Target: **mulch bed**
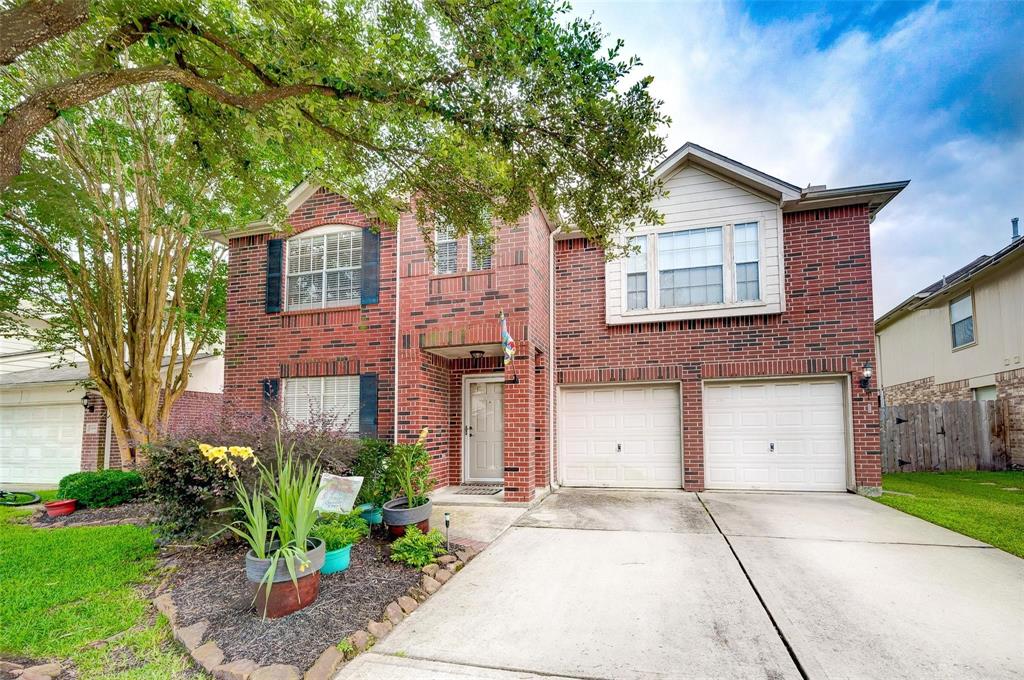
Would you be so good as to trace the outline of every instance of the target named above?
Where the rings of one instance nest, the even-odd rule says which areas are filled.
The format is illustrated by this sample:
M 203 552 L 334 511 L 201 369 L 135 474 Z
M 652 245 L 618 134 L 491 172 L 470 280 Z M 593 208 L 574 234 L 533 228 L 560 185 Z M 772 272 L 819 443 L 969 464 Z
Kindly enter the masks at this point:
M 244 571 L 245 549 L 236 545 L 216 546 L 177 553 L 170 561 L 178 567 L 168 583 L 177 612 L 177 626 L 188 626 L 205 619 L 210 622 L 208 638 L 216 642 L 228 660 L 250 659 L 261 665 L 290 664 L 302 669 L 308 668 L 328 646 L 336 644 L 366 625 L 369 620 L 381 620 L 385 606 L 399 597 L 420 580 L 419 571 L 391 561 L 386 550 L 389 542 L 374 535 L 352 547 L 350 568 L 342 573 L 321 576 L 319 597 L 313 604 L 293 614 L 277 620 L 263 620 L 252 605 L 254 585 L 246 579 Z
M 32 525 L 40 528 L 55 527 L 88 526 L 94 525 L 98 526 L 124 524 L 148 525 L 155 513 L 153 504 L 143 501 L 135 501 L 118 506 L 106 508 L 96 508 L 90 509 L 80 508 L 70 515 L 52 518 L 47 515 L 45 509 L 39 509 L 32 518 Z

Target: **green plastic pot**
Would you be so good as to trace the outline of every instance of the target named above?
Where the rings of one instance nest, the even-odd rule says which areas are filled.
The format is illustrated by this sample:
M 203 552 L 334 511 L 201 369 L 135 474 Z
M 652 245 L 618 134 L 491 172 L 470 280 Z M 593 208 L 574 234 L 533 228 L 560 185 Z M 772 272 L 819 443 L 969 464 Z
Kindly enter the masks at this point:
M 383 520 L 383 508 L 379 506 L 375 506 L 371 503 L 364 503 L 356 507 L 360 512 L 360 517 L 367 522 L 370 526 L 381 524 Z
M 326 552 L 323 566 L 319 572 L 323 574 L 331 574 L 345 571 L 350 565 L 350 557 L 352 545 L 351 544 L 342 548 Z

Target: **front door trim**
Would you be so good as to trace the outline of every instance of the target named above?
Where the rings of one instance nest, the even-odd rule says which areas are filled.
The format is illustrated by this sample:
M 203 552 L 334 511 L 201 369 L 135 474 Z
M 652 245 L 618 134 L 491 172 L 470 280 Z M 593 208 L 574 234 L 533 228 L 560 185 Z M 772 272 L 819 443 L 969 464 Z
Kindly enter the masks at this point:
M 504 383 L 505 378 L 504 373 L 486 374 L 468 374 L 463 376 L 462 393 L 462 432 L 460 437 L 461 445 L 462 472 L 461 477 L 463 483 L 503 483 L 503 477 L 493 478 L 469 478 L 469 449 L 467 445 L 466 428 L 470 411 L 470 383 Z M 504 421 L 504 406 L 502 402 L 502 413 Z

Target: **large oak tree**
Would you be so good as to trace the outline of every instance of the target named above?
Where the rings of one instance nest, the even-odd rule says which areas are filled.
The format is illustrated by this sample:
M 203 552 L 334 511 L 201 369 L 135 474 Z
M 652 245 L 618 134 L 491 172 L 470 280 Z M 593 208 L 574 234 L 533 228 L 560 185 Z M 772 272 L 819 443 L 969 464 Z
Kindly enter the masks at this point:
M 171 268 L 170 283 L 152 294 L 172 299 L 188 275 L 206 273 L 209 261 L 196 268 L 194 234 L 202 225 L 227 229 L 276 209 L 284 192 L 305 177 L 348 197 L 360 209 L 391 225 L 412 204 L 423 224 L 443 221 L 459 233 L 490 234 L 494 220 L 515 220 L 535 202 L 613 253 L 622 252 L 614 236 L 629 225 L 660 221 L 650 202 L 658 191 L 650 170 L 664 148 L 656 128 L 666 121 L 649 91 L 650 79 L 635 75 L 639 60 L 621 56 L 621 42 L 605 46 L 606 35 L 591 21 L 568 18 L 568 6 L 548 0 L 91 0 L 16 0 L 0 13 L 0 176 L 5 228 L 16 247 L 0 244 L 9 265 L 36 278 L 13 278 L 0 294 L 0 305 L 28 289 L 96 296 L 103 276 L 128 278 L 127 264 L 79 252 L 79 242 L 94 242 L 102 221 L 118 222 L 140 258 Z M 171 163 L 151 171 L 138 166 L 123 188 L 124 170 L 147 145 L 121 143 L 121 154 L 93 157 L 92 175 L 77 167 L 75 144 L 90 149 L 104 134 L 139 135 L 143 119 L 159 129 Z M 135 194 L 151 183 L 158 195 L 170 188 L 167 171 L 188 187 L 188 201 L 171 193 L 152 203 L 191 211 L 187 227 L 168 218 L 160 239 L 145 238 Z M 156 332 L 176 325 L 170 305 L 137 321 L 139 330 Z M 126 298 L 105 307 L 103 324 L 112 332 L 128 323 Z M 157 245 L 186 232 L 176 269 Z M 78 196 L 71 218 L 61 224 L 58 199 L 62 192 Z M 96 332 L 72 315 L 66 326 L 81 340 Z M 150 368 L 130 367 L 145 390 L 157 385 Z M 157 121 L 137 108 L 143 100 L 160 111 Z

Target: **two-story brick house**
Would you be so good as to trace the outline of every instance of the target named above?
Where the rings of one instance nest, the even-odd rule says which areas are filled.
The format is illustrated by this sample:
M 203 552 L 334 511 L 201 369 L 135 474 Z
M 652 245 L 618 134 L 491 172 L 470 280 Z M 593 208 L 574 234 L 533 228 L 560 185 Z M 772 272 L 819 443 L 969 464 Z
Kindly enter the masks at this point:
M 664 225 L 637 227 L 631 234 L 635 255 L 607 262 L 603 252 L 538 209 L 499 230 L 492 247 L 436 233 L 433 257 L 411 212 L 394 225 L 380 225 L 355 210 L 344 198 L 305 184 L 288 198 L 288 232 L 274 233 L 267 222 L 231 234 L 224 398 L 237 409 L 277 408 L 300 420 L 317 408 L 335 413 L 354 432 L 409 441 L 426 425 L 435 476 L 441 485 L 501 483 L 505 501 L 527 501 L 551 486 L 841 490 L 879 487 L 877 395 L 860 387 L 862 367 L 874 361 L 869 225 L 875 214 L 907 185 L 903 182 L 835 189 L 795 186 L 689 143 L 667 158 L 656 171 L 667 191 L 656 207 L 666 216 Z M 502 366 L 499 314 L 504 313 L 517 344 L 516 360 Z

